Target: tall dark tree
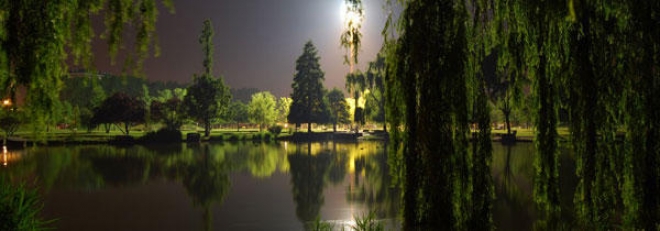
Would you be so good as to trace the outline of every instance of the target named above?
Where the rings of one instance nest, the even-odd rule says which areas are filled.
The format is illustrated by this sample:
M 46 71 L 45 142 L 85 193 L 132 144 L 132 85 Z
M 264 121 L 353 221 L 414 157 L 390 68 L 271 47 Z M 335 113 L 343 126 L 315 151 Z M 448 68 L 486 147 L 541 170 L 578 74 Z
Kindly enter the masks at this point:
M 350 122 L 350 116 L 347 102 L 342 91 L 334 87 L 327 95 L 327 97 L 331 114 L 331 118 L 330 119 L 333 125 L 333 132 L 336 132 L 338 123 L 346 123 Z
M 220 116 L 229 105 L 231 97 L 230 90 L 224 83 L 222 77 L 214 77 L 212 72 L 213 58 L 213 29 L 211 21 L 207 19 L 204 23 L 204 28 L 200 36 L 199 41 L 202 46 L 204 53 L 204 59 L 203 63 L 205 72 L 203 74 L 194 76 L 192 85 L 187 88 L 187 93 L 184 99 L 184 104 L 187 110 L 188 115 L 204 125 L 204 135 L 209 137 L 211 129 L 211 123 Z
M 294 80 L 292 85 L 293 93 L 291 94 L 292 102 L 288 117 L 289 123 L 295 123 L 297 128 L 303 123 L 308 123 L 308 132 L 311 132 L 311 123 L 325 123 L 327 119 L 324 113 L 328 111 L 327 106 L 324 102 L 324 88 L 323 83 L 324 77 L 324 73 L 321 69 L 319 62 L 319 58 L 315 47 L 310 40 L 304 45 L 303 54 L 296 60 L 296 72 L 294 76 Z

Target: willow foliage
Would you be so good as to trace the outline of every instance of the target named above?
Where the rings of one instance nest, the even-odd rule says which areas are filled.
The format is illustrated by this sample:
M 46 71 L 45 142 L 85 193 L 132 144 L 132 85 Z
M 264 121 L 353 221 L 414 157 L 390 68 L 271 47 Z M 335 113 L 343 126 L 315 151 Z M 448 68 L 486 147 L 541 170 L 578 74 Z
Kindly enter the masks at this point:
M 536 134 L 534 197 L 539 214 L 535 229 L 562 229 L 562 216 L 571 213 L 562 211 L 559 178 L 559 155 L 560 139 L 557 130 L 560 121 L 559 110 L 566 110 L 571 135 L 568 147 L 576 154 L 579 182 L 574 198 L 578 226 L 587 229 L 616 229 L 622 225 L 628 229 L 657 230 L 660 217 L 660 200 L 656 195 L 660 188 L 660 105 L 659 36 L 660 1 L 549 0 L 419 1 L 398 1 L 405 9 L 397 24 L 399 39 L 388 43 L 386 93 L 393 96 L 387 99 L 387 118 L 392 128 L 391 162 L 401 167 L 395 173 L 404 184 L 404 222 L 408 228 L 426 224 L 435 225 L 429 217 L 457 228 L 489 215 L 466 218 L 458 215 L 469 211 L 457 209 L 457 205 L 488 206 L 480 195 L 465 196 L 464 192 L 476 192 L 485 178 L 478 178 L 479 165 L 488 167 L 488 144 L 481 142 L 490 131 L 485 125 L 488 106 L 484 104 L 482 62 L 493 51 L 497 52 L 499 74 L 511 81 L 530 79 Z M 465 126 L 469 121 L 479 124 L 478 142 L 471 155 L 465 152 Z M 449 206 L 449 200 L 453 203 L 453 208 L 436 211 L 438 205 Z M 622 145 L 620 131 L 624 131 L 626 138 Z M 514 86 L 514 91 L 521 91 L 519 84 Z M 427 137 L 435 137 L 432 144 Z M 470 177 L 460 178 L 466 172 Z M 466 15 L 458 9 L 468 10 Z M 433 187 L 439 184 L 447 187 Z
M 607 220 L 615 215 L 614 208 L 620 207 L 617 194 L 621 174 L 620 167 L 623 163 L 620 147 L 616 142 L 616 132 L 621 123 L 622 113 L 624 82 L 621 57 L 624 51 L 622 46 L 625 42 L 623 37 L 625 18 L 623 13 L 625 6 L 619 2 L 595 1 L 575 1 L 570 4 L 570 26 L 567 30 L 569 55 L 567 65 L 569 69 L 564 84 L 568 98 L 569 125 L 571 133 L 571 143 L 578 162 L 577 173 L 581 181 L 575 196 L 577 212 L 583 226 L 604 229 L 614 229 Z
M 126 42 L 122 40 L 127 26 L 135 29 L 135 52 L 127 58 L 128 68 L 140 74 L 143 62 L 151 51 L 158 56 L 155 32 L 155 25 L 158 13 L 157 0 L 83 0 L 61 1 L 21 0 L 0 0 L 0 87 L 4 95 L 9 95 L 15 102 L 17 89 L 26 88 L 25 102 L 35 121 L 44 121 L 48 119 L 62 85 L 62 78 L 67 75 L 67 60 L 72 59 L 74 63 L 89 67 L 92 62 L 91 42 L 95 35 L 91 21 L 91 16 L 103 13 L 106 28 L 101 37 L 106 39 L 109 46 L 110 54 L 113 60 L 120 48 Z M 173 5 L 171 0 L 162 0 L 163 4 L 173 12 Z
M 660 136 L 660 85 L 660 43 L 657 39 L 660 35 L 660 28 L 656 25 L 660 18 L 660 1 L 649 1 L 629 0 L 626 4 L 630 19 L 626 32 L 628 55 L 624 56 L 628 62 L 624 65 L 626 84 L 626 89 L 624 93 L 626 114 L 624 118 L 627 129 L 626 149 L 627 147 L 624 201 L 626 208 L 626 225 L 638 229 L 654 230 L 660 227 L 660 200 L 656 194 L 660 189 Z
M 388 75 L 386 79 L 387 95 L 397 95 L 401 99 L 388 99 L 388 119 L 393 122 L 394 140 L 403 140 L 403 146 L 393 148 L 395 153 L 401 153 L 405 171 L 402 175 L 404 179 L 404 227 L 410 229 L 416 227 L 461 227 L 462 220 L 461 205 L 466 199 L 460 195 L 468 186 L 458 178 L 467 175 L 467 136 L 469 131 L 468 120 L 466 79 L 464 72 L 467 42 L 465 38 L 466 30 L 464 22 L 467 13 L 462 1 L 421 1 L 404 1 L 405 9 L 399 23 L 402 32 L 395 51 L 397 58 L 395 62 L 389 59 L 388 64 L 396 66 L 388 68 Z M 392 104 L 405 105 L 402 109 L 392 109 Z

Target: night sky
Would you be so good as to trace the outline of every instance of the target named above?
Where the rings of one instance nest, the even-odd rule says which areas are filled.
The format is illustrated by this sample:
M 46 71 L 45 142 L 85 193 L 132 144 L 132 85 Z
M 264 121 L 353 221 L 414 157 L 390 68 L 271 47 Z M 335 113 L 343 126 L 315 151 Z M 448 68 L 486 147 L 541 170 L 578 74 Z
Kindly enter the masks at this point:
M 325 86 L 330 90 L 333 86 L 344 90 L 344 79 L 349 67 L 343 63 L 344 49 L 340 47 L 340 38 L 343 22 L 341 18 L 343 0 L 194 0 L 175 1 L 175 13 L 171 14 L 166 10 L 161 8 L 157 29 L 162 55 L 156 58 L 150 57 L 145 63 L 146 78 L 150 80 L 176 81 L 182 83 L 189 83 L 194 73 L 202 73 L 202 49 L 198 39 L 205 19 L 211 18 L 214 28 L 215 61 L 214 66 L 214 74 L 223 76 L 226 84 L 233 88 L 256 88 L 269 91 L 278 96 L 289 96 L 295 68 L 295 61 L 302 53 L 304 43 L 311 39 L 317 48 L 321 59 L 321 67 L 325 73 Z M 368 62 L 373 60 L 382 44 L 381 31 L 385 22 L 386 15 L 383 9 L 384 0 L 363 0 L 365 19 L 362 30 L 363 36 L 362 47 L 358 67 L 364 71 Z M 116 74 L 121 74 L 123 62 L 120 57 L 112 67 L 103 41 L 94 41 L 95 66 L 98 71 Z

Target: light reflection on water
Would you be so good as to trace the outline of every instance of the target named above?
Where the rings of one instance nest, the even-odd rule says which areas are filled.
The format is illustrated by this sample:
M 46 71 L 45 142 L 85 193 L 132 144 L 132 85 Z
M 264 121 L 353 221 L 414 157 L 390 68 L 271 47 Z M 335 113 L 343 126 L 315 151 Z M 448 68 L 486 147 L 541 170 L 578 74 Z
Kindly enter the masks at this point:
M 233 143 L 190 145 L 174 145 L 147 147 L 139 146 L 124 147 L 102 146 L 43 147 L 19 151 L 23 158 L 10 163 L 3 173 L 15 179 L 37 179 L 40 189 L 44 194 L 44 217 L 59 219 L 55 225 L 58 230 L 210 230 L 218 229 L 243 230 L 302 230 L 318 216 L 323 220 L 344 221 L 375 211 L 378 219 L 396 220 L 399 194 L 390 189 L 391 181 L 388 174 L 384 144 L 375 142 L 294 144 L 285 142 L 277 144 Z
M 10 163 L 13 163 L 19 161 L 21 158 L 21 152 L 12 151 L 8 151 L 7 146 L 3 146 L 2 157 L 2 163 L 3 167 L 8 167 Z
M 338 230 L 355 226 L 355 217 L 362 217 L 374 212 L 378 221 L 383 221 L 388 231 L 400 229 L 400 194 L 392 182 L 387 163 L 386 144 L 380 142 L 299 144 L 282 142 L 278 143 L 225 143 L 217 144 L 114 147 L 110 146 L 84 146 L 32 148 L 17 152 L 3 150 L 3 165 L 7 167 L 1 172 L 15 179 L 37 179 L 45 200 L 44 213 L 45 218 L 57 218 L 56 227 L 60 230 L 297 230 L 309 229 L 318 216 Z M 531 230 L 535 218 L 532 198 L 533 178 L 533 144 L 522 143 L 510 148 L 495 144 L 491 168 L 496 196 L 493 206 L 493 217 L 496 228 L 500 230 Z M 575 180 L 567 179 L 568 191 L 574 190 Z M 561 171 L 574 171 L 573 167 Z

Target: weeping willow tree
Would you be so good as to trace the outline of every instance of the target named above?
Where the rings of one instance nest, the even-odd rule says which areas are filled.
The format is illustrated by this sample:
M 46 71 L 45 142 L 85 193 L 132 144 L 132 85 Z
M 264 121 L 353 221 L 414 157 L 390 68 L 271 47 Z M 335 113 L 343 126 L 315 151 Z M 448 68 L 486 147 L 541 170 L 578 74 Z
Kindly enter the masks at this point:
M 568 8 L 565 1 L 557 0 L 525 1 L 519 0 L 496 0 L 494 14 L 499 27 L 498 36 L 502 42 L 500 46 L 500 69 L 504 68 L 508 69 L 510 74 L 520 78 L 525 76 L 533 81 L 531 91 L 533 99 L 534 119 L 536 129 L 535 140 L 537 151 L 535 161 L 534 199 L 540 212 L 540 221 L 536 227 L 542 229 L 552 229 L 553 221 L 559 220 L 560 209 L 558 149 L 559 150 L 557 127 L 558 123 L 559 93 L 562 74 L 567 73 L 564 69 L 565 49 L 561 44 L 565 43 L 564 29 Z
M 462 213 L 469 215 L 461 223 L 466 224 L 461 227 L 471 230 L 493 230 L 492 205 L 494 197 L 494 189 L 492 177 L 490 173 L 492 157 L 492 150 L 490 109 L 488 102 L 486 79 L 483 67 L 486 56 L 492 53 L 497 44 L 496 37 L 496 20 L 491 16 L 495 6 L 492 0 L 472 0 L 466 2 L 468 13 L 466 32 L 467 47 L 465 73 L 467 86 L 468 104 L 471 109 L 471 122 L 477 124 L 477 131 L 472 135 L 473 145 L 472 152 L 467 157 L 468 169 L 468 175 L 463 177 L 464 185 L 467 193 L 463 193 Z
M 620 145 L 616 143 L 616 133 L 619 126 L 623 124 L 623 112 L 625 83 L 624 72 L 625 37 L 623 36 L 628 20 L 624 3 L 598 0 L 576 0 L 570 2 L 570 27 L 566 29 L 569 38 L 568 45 L 570 52 L 567 64 L 570 70 L 564 83 L 568 100 L 569 122 L 572 148 L 577 158 L 577 174 L 581 179 L 574 199 L 578 217 L 584 227 L 603 229 L 614 229 L 615 208 L 621 207 L 619 199 L 623 159 L 623 152 Z
M 626 34 L 629 61 L 626 67 L 626 90 L 624 95 L 626 99 L 625 114 L 626 134 L 626 144 L 627 154 L 625 158 L 626 167 L 625 172 L 624 202 L 626 209 L 625 225 L 631 229 L 644 229 L 649 230 L 660 229 L 660 199 L 657 195 L 660 190 L 660 101 L 660 54 L 660 27 L 656 26 L 660 19 L 660 1 L 653 1 L 629 0 L 626 6 L 630 14 L 629 20 L 630 24 Z
M 425 227 L 445 227 L 460 228 L 465 219 L 462 214 L 463 202 L 468 201 L 460 195 L 470 184 L 459 179 L 468 174 L 468 93 L 465 74 L 467 45 L 465 22 L 467 15 L 464 1 L 441 0 L 403 1 L 405 9 L 398 23 L 400 34 L 396 47 L 389 53 L 397 58 L 388 58 L 388 71 L 386 79 L 387 94 L 400 96 L 399 99 L 388 99 L 387 106 L 388 119 L 392 124 L 391 132 L 394 142 L 392 150 L 404 170 L 401 174 L 404 187 L 404 229 L 411 229 Z M 400 147 L 396 141 L 403 141 Z
M 121 46 L 125 43 L 123 39 L 125 28 L 130 27 L 135 30 L 134 45 L 135 52 L 127 58 L 127 68 L 137 73 L 142 73 L 141 66 L 150 53 L 158 55 L 157 39 L 155 35 L 155 25 L 158 13 L 157 0 L 77 0 L 71 1 L 11 0 L 0 0 L 0 86 L 3 96 L 8 96 L 15 102 L 18 89 L 25 89 L 25 102 L 28 113 L 36 128 L 51 116 L 53 107 L 56 103 L 59 91 L 62 87 L 62 80 L 67 74 L 67 60 L 72 60 L 75 65 L 90 66 L 92 57 L 91 41 L 95 37 L 91 17 L 103 12 L 106 29 L 100 36 L 107 40 L 113 63 Z M 171 0 L 162 0 L 163 4 L 173 12 L 173 5 Z
M 571 133 L 571 146 L 577 158 L 577 174 L 581 180 L 574 198 L 580 225 L 590 229 L 615 229 L 621 225 L 620 221 L 623 216 L 625 229 L 637 229 L 654 230 L 659 228 L 660 204 L 656 196 L 660 189 L 658 165 L 659 161 L 658 126 L 658 81 L 657 65 L 658 59 L 658 43 L 654 37 L 659 35 L 660 30 L 653 26 L 658 20 L 660 5 L 655 2 L 633 1 L 569 0 L 569 25 L 564 30 L 568 38 L 566 65 L 570 74 L 564 75 L 563 85 L 568 97 L 569 126 Z M 626 138 L 623 146 L 617 136 L 617 130 L 625 128 Z M 625 208 L 622 214 L 617 208 Z
M 354 67 L 358 62 L 359 53 L 361 45 L 362 34 L 361 31 L 362 23 L 364 19 L 364 12 L 361 0 L 344 0 L 345 11 L 343 16 L 345 21 L 344 30 L 340 37 L 340 43 L 342 47 L 346 49 L 346 54 L 344 57 L 344 63 L 349 65 L 349 73 L 346 77 L 346 88 L 349 93 L 353 95 L 355 101 L 354 122 L 356 127 L 355 132 L 359 132 L 360 117 L 362 117 L 362 111 L 363 109 L 358 106 L 358 100 L 361 94 L 365 89 L 365 81 L 364 74 L 359 72 L 355 73 L 355 69 Z
M 476 193 L 487 179 L 478 177 L 479 166 L 488 166 L 490 145 L 486 142 L 489 132 L 482 73 L 480 69 L 484 58 L 494 47 L 497 51 L 499 72 L 516 81 L 525 78 L 532 80 L 531 92 L 535 117 L 536 145 L 534 195 L 538 213 L 537 229 L 562 230 L 562 215 L 572 214 L 560 208 L 558 112 L 560 106 L 567 110 L 570 135 L 569 147 L 575 153 L 580 181 L 574 197 L 578 226 L 587 229 L 615 229 L 622 226 L 631 229 L 654 230 L 660 228 L 660 199 L 656 196 L 660 189 L 660 99 L 659 41 L 660 2 L 584 0 L 550 0 L 532 1 L 514 0 L 454 2 L 450 1 L 401 1 L 405 9 L 398 24 L 400 37 L 396 43 L 388 43 L 386 94 L 401 96 L 388 98 L 386 107 L 392 140 L 390 163 L 397 164 L 402 170 L 395 173 L 404 184 L 404 227 L 408 229 L 422 226 L 463 228 L 484 229 L 470 223 L 486 217 L 458 206 L 488 206 L 487 200 Z M 472 121 L 479 123 L 479 132 L 475 134 L 477 142 L 471 155 L 466 155 L 466 128 L 468 113 L 467 107 L 472 109 Z M 625 130 L 626 138 L 622 146 L 617 131 Z
M 490 36 L 495 38 L 493 42 L 494 56 L 496 59 L 496 65 L 494 78 L 489 83 L 493 86 L 488 86 L 489 98 L 496 103 L 500 104 L 499 110 L 504 114 L 507 131 L 507 134 L 511 134 L 510 116 L 514 108 L 523 108 L 523 91 L 524 85 L 529 83 L 530 76 L 527 74 L 530 67 L 527 61 L 529 55 L 534 53 L 530 51 L 533 47 L 525 44 L 530 35 L 526 23 L 524 12 L 520 2 L 510 0 L 506 1 L 493 1 L 493 12 L 492 27 L 495 35 Z
M 657 96 L 658 84 L 657 61 L 658 42 L 653 39 L 660 34 L 653 24 L 657 23 L 660 4 L 641 1 L 625 1 L 573 0 L 568 2 L 539 1 L 521 8 L 523 22 L 528 24 L 526 46 L 532 47 L 531 58 L 528 54 L 525 62 L 532 67 L 531 74 L 535 82 L 537 142 L 538 153 L 534 197 L 542 212 L 541 222 L 537 222 L 537 228 L 557 229 L 559 216 L 559 195 L 557 149 L 557 103 L 560 94 L 567 96 L 565 108 L 569 111 L 570 145 L 577 158 L 577 174 L 581 180 L 574 198 L 579 225 L 589 229 L 614 229 L 619 226 L 620 213 L 616 209 L 625 206 L 624 217 L 628 228 L 652 230 L 658 228 L 659 199 L 655 196 L 660 189 L 658 163 L 660 146 L 657 140 L 659 123 Z M 626 128 L 625 151 L 616 139 L 618 128 Z M 514 1 L 511 8 L 516 13 L 521 5 Z

